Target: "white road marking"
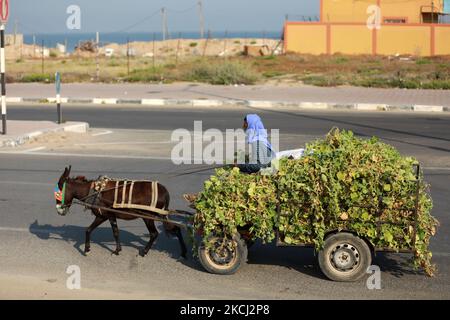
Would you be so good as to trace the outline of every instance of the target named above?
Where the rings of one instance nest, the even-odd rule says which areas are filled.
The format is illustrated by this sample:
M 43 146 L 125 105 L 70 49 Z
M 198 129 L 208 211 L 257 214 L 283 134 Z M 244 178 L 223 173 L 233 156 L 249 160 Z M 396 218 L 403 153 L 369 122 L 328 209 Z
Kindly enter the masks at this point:
M 94 134 L 91 135 L 94 137 L 104 135 L 112 134 L 114 132 L 112 131 L 108 130 L 106 131 Z
M 59 153 L 37 152 L 29 153 L 17 152 L 13 152 L 15 151 L 10 152 L 0 151 L 0 154 L 20 155 L 35 156 L 41 156 L 64 157 L 70 157 L 93 158 L 99 158 L 122 159 L 131 159 L 154 160 L 171 160 L 170 157 L 146 156 L 137 156 L 117 155 L 95 154 L 85 154 L 63 153 Z
M 130 142 L 122 141 L 124 142 L 115 142 L 95 143 L 89 143 L 75 144 L 75 146 L 83 146 L 110 145 L 143 145 L 150 144 L 148 145 L 155 144 L 165 144 L 176 143 L 174 142 L 169 141 L 165 141 L 145 142 L 138 142 L 134 141 Z
M 46 147 L 44 146 L 40 147 L 38 147 L 30 149 L 24 150 L 21 152 L 25 153 L 38 151 L 46 149 Z
M 425 167 L 422 169 L 426 170 L 437 171 L 450 171 L 450 168 L 448 167 Z

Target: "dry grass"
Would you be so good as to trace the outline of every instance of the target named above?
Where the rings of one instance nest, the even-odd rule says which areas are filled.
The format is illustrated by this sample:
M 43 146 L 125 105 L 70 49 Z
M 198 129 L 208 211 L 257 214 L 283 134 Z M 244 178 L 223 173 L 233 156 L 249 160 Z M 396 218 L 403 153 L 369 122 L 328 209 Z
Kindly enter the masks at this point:
M 336 55 L 330 56 L 321 56 L 288 54 L 280 56 L 252 57 L 236 56 L 226 58 L 216 57 L 181 57 L 176 60 L 173 56 L 165 58 L 161 57 L 155 60 L 155 66 L 151 57 L 130 57 L 130 67 L 128 72 L 126 57 L 100 58 L 100 82 L 157 82 L 194 81 L 221 84 L 243 83 L 247 84 L 271 82 L 286 83 L 301 83 L 324 86 L 350 85 L 372 87 L 388 87 L 438 89 L 450 89 L 450 56 L 432 58 L 353 56 Z M 40 59 L 27 59 L 8 62 L 8 82 L 36 81 L 52 81 L 53 74 L 57 71 L 61 72 L 64 82 L 84 82 L 95 81 L 96 67 L 95 58 L 83 57 L 73 57 L 69 58 L 46 58 L 44 65 L 44 74 L 42 74 L 42 63 Z

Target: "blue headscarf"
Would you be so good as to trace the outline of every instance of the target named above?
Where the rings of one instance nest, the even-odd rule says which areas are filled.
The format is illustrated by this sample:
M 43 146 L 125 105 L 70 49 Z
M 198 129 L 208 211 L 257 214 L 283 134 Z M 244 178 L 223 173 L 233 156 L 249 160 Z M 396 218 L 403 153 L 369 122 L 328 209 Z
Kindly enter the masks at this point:
M 255 114 L 248 114 L 245 118 L 248 124 L 247 131 L 246 129 L 247 144 L 251 144 L 256 141 L 259 141 L 265 144 L 268 149 L 272 150 L 272 147 L 267 138 L 267 132 L 259 116 Z

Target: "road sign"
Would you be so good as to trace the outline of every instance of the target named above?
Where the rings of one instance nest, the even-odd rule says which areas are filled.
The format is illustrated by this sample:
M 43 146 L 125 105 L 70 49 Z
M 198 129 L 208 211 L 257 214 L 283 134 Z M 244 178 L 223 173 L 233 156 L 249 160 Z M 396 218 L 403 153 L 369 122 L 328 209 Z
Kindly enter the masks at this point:
M 8 20 L 9 14 L 9 0 L 0 0 L 0 20 L 1 24 L 6 24 Z
M 55 82 L 56 88 L 56 92 L 59 96 L 61 89 L 61 79 L 60 74 L 61 73 L 57 72 L 55 74 Z

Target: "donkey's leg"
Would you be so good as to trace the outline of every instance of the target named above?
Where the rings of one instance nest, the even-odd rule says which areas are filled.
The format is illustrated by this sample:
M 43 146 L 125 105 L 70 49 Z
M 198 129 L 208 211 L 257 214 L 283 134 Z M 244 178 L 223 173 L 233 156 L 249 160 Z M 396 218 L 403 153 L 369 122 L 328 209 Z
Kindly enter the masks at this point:
M 85 248 L 84 252 L 87 253 L 90 251 L 90 236 L 93 230 L 95 229 L 105 221 L 106 221 L 106 218 L 101 216 L 96 216 L 96 217 L 93 223 L 87 228 L 86 233 L 85 244 Z
M 116 243 L 116 250 L 112 252 L 112 254 L 119 255 L 119 253 L 122 249 L 120 244 L 119 235 L 119 229 L 117 224 L 116 217 L 115 218 L 114 216 L 109 218 L 110 223 L 113 231 L 113 235 Z
M 141 252 L 141 256 L 145 256 L 148 252 L 152 246 L 154 242 L 158 236 L 158 231 L 156 228 L 153 220 L 145 219 L 143 219 L 146 225 L 150 235 L 150 238 L 146 246 Z

